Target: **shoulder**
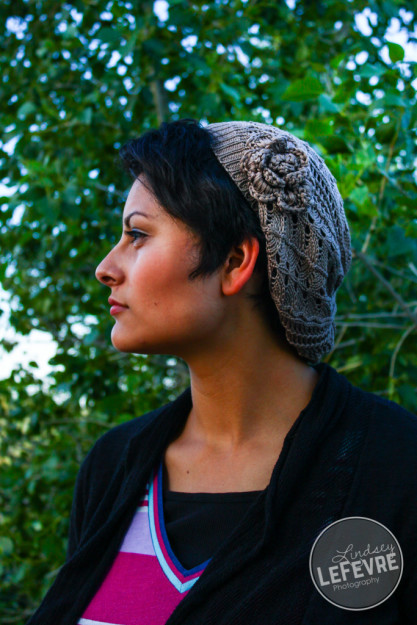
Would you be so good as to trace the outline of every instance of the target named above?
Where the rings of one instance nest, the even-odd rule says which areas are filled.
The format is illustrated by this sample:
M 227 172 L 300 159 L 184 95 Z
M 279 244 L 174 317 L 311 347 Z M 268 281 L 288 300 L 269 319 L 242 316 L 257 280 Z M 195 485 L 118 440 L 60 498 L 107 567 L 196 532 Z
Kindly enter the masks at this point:
M 350 409 L 356 411 L 361 418 L 365 419 L 369 418 L 371 427 L 377 428 L 381 433 L 390 434 L 399 439 L 407 440 L 411 437 L 411 442 L 417 444 L 417 416 L 401 406 L 397 403 L 386 398 L 364 390 L 349 383 L 351 389 L 350 400 Z
M 99 438 L 87 454 L 78 472 L 74 492 L 73 515 L 78 516 L 78 524 L 85 524 L 105 498 L 113 502 L 126 476 L 126 459 L 133 442 L 135 455 L 139 463 L 145 462 L 145 456 L 149 454 L 149 447 L 143 444 L 143 438 L 146 437 L 146 432 L 155 428 L 159 418 L 164 411 L 171 402 L 112 428 Z
M 109 430 L 98 439 L 90 451 L 97 456 L 120 455 L 132 439 L 140 434 L 157 421 L 158 417 L 170 404 L 165 404 L 151 411 L 150 411 L 114 427 Z
M 109 430 L 98 439 L 88 453 L 81 467 L 80 473 L 85 476 L 92 477 L 92 473 L 96 473 L 102 479 L 106 479 L 106 474 L 113 475 L 116 469 L 123 461 L 132 440 L 136 440 L 140 443 L 141 437 L 147 430 L 157 423 L 159 417 L 170 404 L 170 402 L 114 427 Z
M 112 428 L 99 438 L 86 456 L 79 472 L 79 481 L 93 483 L 104 483 L 118 479 L 135 465 L 137 471 L 150 458 L 154 460 L 160 454 L 166 438 L 175 434 L 176 429 L 180 427 L 191 406 L 191 392 L 189 386 L 179 396 L 157 408 Z
M 68 556 L 74 553 L 89 525 L 93 518 L 97 518 L 97 522 L 102 523 L 102 516 L 97 517 L 97 510 L 104 510 L 109 513 L 118 495 L 121 486 L 125 478 L 126 456 L 132 441 L 136 441 L 135 451 L 139 461 L 144 460 L 140 456 L 140 450 L 148 454 L 148 450 L 143 450 L 143 435 L 147 429 L 152 429 L 163 411 L 170 404 L 166 404 L 158 408 L 117 426 L 112 428 L 99 438 L 90 450 L 84 460 L 77 475 L 74 493 L 69 537 Z
M 355 386 L 349 383 L 350 390 L 347 408 L 351 417 L 358 423 L 364 424 L 367 432 L 362 455 L 362 463 L 374 476 L 379 470 L 381 475 L 391 474 L 393 479 L 398 478 L 403 471 L 417 472 L 417 416 L 395 402 Z
M 141 449 L 145 455 L 149 450 L 142 450 L 142 439 L 148 430 L 153 428 L 162 414 L 169 404 L 165 404 L 157 409 L 150 411 L 112 428 L 100 437 L 88 452 L 78 472 L 76 484 L 76 491 L 81 494 L 84 507 L 89 502 L 97 502 L 112 485 L 117 488 L 123 481 L 125 472 L 124 468 L 129 449 L 134 441 L 136 453 L 141 455 Z
M 414 605 L 415 597 L 417 550 L 415 536 L 417 517 L 417 416 L 395 402 L 352 386 L 350 396 L 350 410 L 358 410 L 356 417 L 363 420 L 367 432 L 355 472 L 352 490 L 349 495 L 349 504 L 345 516 L 361 516 L 380 522 L 391 531 L 400 544 L 404 559 L 404 573 L 398 593 L 400 605 Z
M 374 476 L 380 471 L 381 475 L 389 473 L 398 480 L 402 469 L 409 468 L 410 474 L 417 471 L 417 416 L 397 403 L 377 394 L 359 387 L 350 382 L 346 376 L 327 364 L 328 378 L 326 389 L 326 395 L 335 395 L 343 399 L 339 402 L 335 402 L 335 411 L 339 405 L 341 407 L 340 418 L 336 420 L 337 425 L 335 431 L 349 431 L 354 440 L 361 441 L 361 459 L 358 466 Z
M 340 410 L 343 417 L 340 421 L 340 427 L 350 426 L 355 429 L 368 430 L 372 435 L 374 441 L 382 442 L 388 439 L 402 441 L 407 445 L 412 446 L 417 445 L 417 416 L 397 403 L 375 393 L 361 388 L 355 385 L 343 374 L 327 363 L 321 363 L 318 369 L 322 377 L 319 382 L 323 381 L 323 390 L 320 401 L 328 403 L 332 411 L 336 413 Z M 327 400 L 330 396 L 336 399 L 332 402 Z

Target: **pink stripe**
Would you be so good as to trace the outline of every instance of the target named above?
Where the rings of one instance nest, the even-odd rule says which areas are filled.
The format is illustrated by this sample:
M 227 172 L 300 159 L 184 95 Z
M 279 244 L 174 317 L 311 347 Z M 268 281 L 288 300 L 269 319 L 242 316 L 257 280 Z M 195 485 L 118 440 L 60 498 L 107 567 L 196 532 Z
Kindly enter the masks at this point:
M 182 583 L 193 579 L 199 577 L 204 569 L 204 567 L 190 575 L 184 575 L 178 569 L 172 560 L 166 548 L 161 532 L 159 518 L 160 520 L 158 504 L 158 490 L 159 486 L 158 481 L 158 472 L 156 472 L 153 483 L 153 500 L 154 520 L 157 537 L 160 548 L 170 569 Z
M 164 625 L 172 612 L 188 591 L 180 594 L 169 581 L 161 569 L 156 557 L 123 553 L 119 553 L 103 583 L 85 612 L 82 618 L 111 623 L 123 623 L 123 625 L 137 625 L 141 623 L 148 625 Z

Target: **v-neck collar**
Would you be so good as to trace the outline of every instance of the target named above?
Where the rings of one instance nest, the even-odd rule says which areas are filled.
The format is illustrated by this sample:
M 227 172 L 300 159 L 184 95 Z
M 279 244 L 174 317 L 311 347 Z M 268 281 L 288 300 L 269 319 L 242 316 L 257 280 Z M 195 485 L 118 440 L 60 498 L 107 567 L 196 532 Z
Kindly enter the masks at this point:
M 149 498 L 148 515 L 150 531 L 153 545 L 157 558 L 162 569 L 167 577 L 177 590 L 181 593 L 188 591 L 196 582 L 211 559 L 211 558 L 191 569 L 187 569 L 179 562 L 172 549 L 168 539 L 165 524 L 163 506 L 163 460 L 161 460 L 158 467 L 154 472 L 149 484 Z

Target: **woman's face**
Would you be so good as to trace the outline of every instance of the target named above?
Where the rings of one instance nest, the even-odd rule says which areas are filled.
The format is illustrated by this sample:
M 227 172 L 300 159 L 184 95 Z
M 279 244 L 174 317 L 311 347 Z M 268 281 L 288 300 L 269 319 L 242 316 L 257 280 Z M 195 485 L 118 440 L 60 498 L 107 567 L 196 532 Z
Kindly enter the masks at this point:
M 203 341 L 208 342 L 212 333 L 221 321 L 224 310 L 224 303 L 221 297 L 221 281 L 217 272 L 208 277 L 199 277 L 191 281 L 187 277 L 197 264 L 199 258 L 196 237 L 183 222 L 176 220 L 160 207 L 156 200 L 141 181 L 136 180 L 131 188 L 123 212 L 123 232 L 120 240 L 96 268 L 96 279 L 111 288 L 110 297 L 124 306 L 112 311 L 115 321 L 111 336 L 114 347 L 122 352 L 145 353 L 161 353 L 183 356 Z

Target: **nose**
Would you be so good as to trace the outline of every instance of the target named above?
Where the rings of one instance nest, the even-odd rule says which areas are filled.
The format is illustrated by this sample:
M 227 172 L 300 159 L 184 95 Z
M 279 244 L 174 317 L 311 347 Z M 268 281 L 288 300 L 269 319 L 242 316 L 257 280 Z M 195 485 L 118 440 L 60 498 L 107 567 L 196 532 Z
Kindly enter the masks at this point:
M 120 267 L 118 265 L 114 253 L 115 248 L 114 247 L 100 263 L 96 268 L 95 275 L 98 281 L 105 285 L 110 287 L 115 285 L 119 283 L 123 280 L 123 273 Z

